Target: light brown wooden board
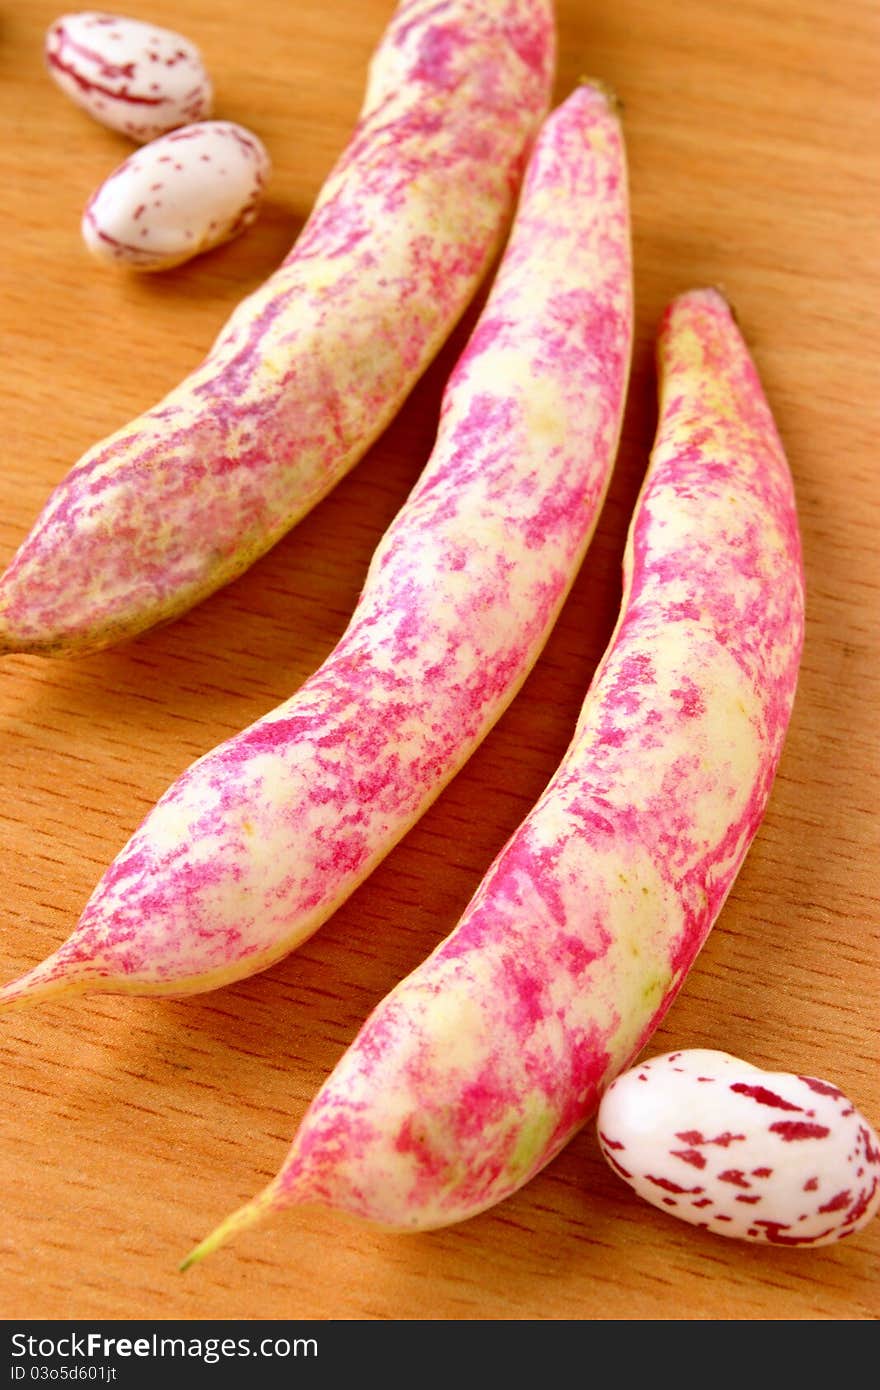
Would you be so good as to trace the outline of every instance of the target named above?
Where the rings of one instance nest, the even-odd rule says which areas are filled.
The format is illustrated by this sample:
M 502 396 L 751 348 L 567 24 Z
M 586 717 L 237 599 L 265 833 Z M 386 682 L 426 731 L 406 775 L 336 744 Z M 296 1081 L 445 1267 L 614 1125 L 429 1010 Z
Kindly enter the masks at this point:
M 374 1003 L 452 927 L 494 854 L 533 802 L 561 755 L 617 610 L 622 542 L 655 425 L 652 332 L 666 300 L 692 285 L 721 282 L 735 304 L 764 380 L 796 477 L 808 575 L 808 633 L 796 709 L 768 815 L 721 918 L 650 1051 L 702 1045 L 836 1080 L 876 1122 L 880 1119 L 878 909 L 878 408 L 877 7 L 865 0 L 683 0 L 559 1 L 559 98 L 584 73 L 603 77 L 623 98 L 633 194 L 638 328 L 631 396 L 615 479 L 593 548 L 537 669 L 495 732 L 416 829 L 318 935 L 275 969 L 234 987 L 183 1003 L 86 998 L 1 1020 L 2 1312 L 4 1316 L 639 1319 L 876 1319 L 880 1223 L 839 1247 L 806 1253 L 743 1246 L 695 1231 L 638 1202 L 602 1164 L 590 1126 L 520 1194 L 465 1225 L 422 1237 L 391 1237 L 321 1211 L 287 1213 L 183 1278 L 175 1264 L 192 1242 L 274 1173 L 308 1101 Z M 276 166 L 264 215 L 245 238 L 162 277 L 137 279 L 92 264 L 79 239 L 80 210 L 92 189 L 130 149 L 68 103 L 42 72 L 42 33 L 61 7 L 31 0 L 5 8 L 0 22 L 3 450 L 0 459 L 0 563 L 9 559 L 54 483 L 86 447 L 156 400 L 199 360 L 228 312 L 285 254 L 356 117 L 369 53 L 392 9 L 391 0 L 130 0 L 125 11 L 181 28 L 201 45 L 216 81 L 217 113 L 255 128 Z M 33 964 L 66 936 L 101 872 L 155 800 L 190 761 L 291 693 L 329 651 L 350 614 L 372 550 L 429 454 L 443 380 L 466 338 L 466 323 L 370 456 L 312 515 L 243 578 L 177 623 L 116 651 L 75 661 L 9 657 L 0 662 L 0 873 L 3 885 L 2 978 Z

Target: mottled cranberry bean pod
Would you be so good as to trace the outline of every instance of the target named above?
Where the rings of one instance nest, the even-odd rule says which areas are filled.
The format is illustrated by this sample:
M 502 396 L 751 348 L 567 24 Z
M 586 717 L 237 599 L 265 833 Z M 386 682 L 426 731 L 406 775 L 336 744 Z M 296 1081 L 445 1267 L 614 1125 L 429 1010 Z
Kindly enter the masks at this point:
M 362 117 L 293 250 L 278 271 L 234 312 L 206 360 L 159 404 L 90 450 L 60 483 L 0 581 L 0 649 L 46 653 L 95 650 L 176 616 L 245 570 L 332 488 L 383 430 L 452 329 L 478 286 L 509 222 L 530 142 L 549 104 L 555 37 L 551 0 L 402 0 L 375 55 Z
M 63 15 L 51 25 L 46 35 L 45 58 L 49 74 L 64 93 L 99 122 L 139 142 L 148 142 L 178 126 L 205 119 L 211 114 L 213 90 L 199 50 L 190 40 L 175 32 L 133 18 L 100 12 L 79 12 Z
M 550 117 L 535 144 L 510 242 L 486 307 L 444 393 L 437 443 L 420 481 L 379 545 L 350 625 L 325 663 L 288 701 L 190 767 L 163 797 L 104 876 L 73 935 L 51 959 L 0 993 L 5 1006 L 59 994 L 95 990 L 177 995 L 208 989 L 263 969 L 307 938 L 358 885 L 433 801 L 502 713 L 531 669 L 564 601 L 592 533 L 612 469 L 621 424 L 631 350 L 632 290 L 625 152 L 619 124 L 600 90 L 584 86 Z
M 257 214 L 271 166 L 264 145 L 251 131 L 231 122 L 211 121 L 185 126 L 147 145 L 121 164 L 92 195 L 83 214 L 82 231 L 87 248 L 98 258 L 136 271 L 166 270 L 229 240 L 250 226 Z
M 675 997 L 725 900 L 764 812 L 792 708 L 803 635 L 803 594 L 799 536 L 791 475 L 754 367 L 725 302 L 711 290 L 678 298 L 666 315 L 659 338 L 660 416 L 656 443 L 628 536 L 620 619 L 584 703 L 572 744 L 541 798 L 493 864 L 453 933 L 377 1007 L 312 1103 L 279 1175 L 253 1203 L 232 1216 L 195 1252 L 198 1257 L 266 1213 L 295 1203 L 318 1202 L 400 1230 L 428 1229 L 467 1218 L 510 1195 L 549 1161 L 594 1111 L 603 1090 L 642 1048 Z
M 696 1048 L 654 1057 L 618 1077 L 604 1094 L 597 1117 L 600 1146 L 611 1168 L 643 1199 L 683 1221 L 724 1236 L 790 1248 L 807 1248 L 831 1244 L 864 1228 L 880 1209 L 880 1141 L 868 1122 L 836 1085 L 810 1076 L 767 1072 L 723 1052 Z

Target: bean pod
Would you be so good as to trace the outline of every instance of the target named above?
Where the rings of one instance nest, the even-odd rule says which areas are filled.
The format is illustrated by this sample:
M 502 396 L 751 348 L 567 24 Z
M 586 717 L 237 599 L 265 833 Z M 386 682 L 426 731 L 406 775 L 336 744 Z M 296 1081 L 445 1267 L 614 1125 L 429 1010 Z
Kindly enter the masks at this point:
M 71 937 L 49 960 L 0 993 L 6 1007 L 82 990 L 178 995 L 209 989 L 263 969 L 308 937 L 358 885 L 433 801 L 514 697 L 549 633 L 584 554 L 610 477 L 621 423 L 631 349 L 632 290 L 625 157 L 619 124 L 601 91 L 584 85 L 549 119 L 537 142 L 510 242 L 485 310 L 444 394 L 438 442 L 415 490 L 380 543 L 350 625 L 324 664 L 288 701 L 193 765 L 168 791 L 105 874 Z
M 210 121 L 187 126 L 150 143 L 119 166 L 92 195 L 83 215 L 82 232 L 87 247 L 97 258 L 140 271 L 166 270 L 233 238 L 248 227 L 256 217 L 270 169 L 269 156 L 259 139 L 245 128 L 230 122 Z
M 753 364 L 724 300 L 713 291 L 696 291 L 677 299 L 664 319 L 659 340 L 660 415 L 657 439 L 627 541 L 620 620 L 586 697 L 571 746 L 543 795 L 495 861 L 453 933 L 379 1005 L 313 1100 L 277 1179 L 196 1248 L 194 1260 L 264 1215 L 295 1203 L 318 1202 L 399 1230 L 426 1230 L 470 1217 L 513 1193 L 550 1160 L 594 1111 L 604 1089 L 642 1048 L 675 997 L 724 902 L 763 815 L 792 708 L 804 629 L 800 545 L 791 475 Z
M 149 142 L 173 128 L 210 117 L 213 97 L 212 86 L 197 46 L 180 34 L 136 19 L 100 12 L 80 12 L 63 15 L 48 28 L 45 44 L 45 58 L 49 74 L 64 93 L 99 122 L 139 142 Z
M 880 1209 L 880 1141 L 869 1124 L 836 1085 L 810 1076 L 766 1072 L 724 1052 L 696 1049 L 656 1056 L 618 1077 L 604 1094 L 597 1117 L 600 1145 L 609 1165 L 640 1197 L 681 1220 L 727 1237 L 794 1248 L 825 1246 L 862 1230 Z
M 0 581 L 0 650 L 53 653 L 96 650 L 176 616 L 249 567 L 340 480 L 387 425 L 466 307 L 487 268 L 510 218 L 530 142 L 550 100 L 555 35 L 551 0 L 401 0 L 374 59 L 361 119 L 299 239 L 281 268 L 234 312 L 206 360 L 159 404 L 88 451 L 56 489 Z

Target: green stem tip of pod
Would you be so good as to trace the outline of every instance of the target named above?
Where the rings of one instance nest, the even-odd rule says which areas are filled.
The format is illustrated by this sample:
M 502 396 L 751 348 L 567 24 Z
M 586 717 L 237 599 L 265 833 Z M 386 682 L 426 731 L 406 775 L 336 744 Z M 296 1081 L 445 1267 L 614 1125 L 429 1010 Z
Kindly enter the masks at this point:
M 233 1212 L 212 1231 L 209 1235 L 193 1248 L 178 1266 L 180 1272 L 184 1272 L 211 1254 L 240 1232 L 258 1223 L 273 1206 L 276 1193 L 276 1184 L 270 1184 L 267 1188 L 251 1201 Z
M 613 88 L 602 79 L 582 74 L 578 80 L 578 86 L 588 86 L 598 91 L 604 98 L 613 113 L 619 116 L 624 112 L 624 104 Z

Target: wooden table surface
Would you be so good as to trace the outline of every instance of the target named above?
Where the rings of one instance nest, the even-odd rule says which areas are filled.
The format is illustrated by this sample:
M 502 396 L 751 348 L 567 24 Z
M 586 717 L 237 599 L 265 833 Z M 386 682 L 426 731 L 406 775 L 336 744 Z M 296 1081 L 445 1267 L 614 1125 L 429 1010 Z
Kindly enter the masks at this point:
M 638 1202 L 603 1164 L 590 1126 L 527 1188 L 480 1218 L 427 1236 L 393 1237 L 319 1210 L 286 1213 L 184 1277 L 175 1264 L 191 1243 L 274 1174 L 310 1098 L 374 1004 L 451 929 L 489 862 L 537 796 L 559 759 L 617 611 L 622 541 L 655 426 L 652 332 L 666 300 L 692 285 L 720 282 L 738 307 L 796 476 L 808 580 L 808 633 L 793 722 L 766 819 L 723 914 L 649 1052 L 702 1045 L 834 1080 L 880 1122 L 878 896 L 878 417 L 877 7 L 868 0 L 681 0 L 558 1 L 560 99 L 583 72 L 603 77 L 622 96 L 631 166 L 638 328 L 631 395 L 615 479 L 590 555 L 532 677 L 494 732 L 421 823 L 314 939 L 275 968 L 234 987 L 184 1002 L 83 998 L 11 1016 L 0 1024 L 3 1317 L 574 1319 L 876 1319 L 880 1222 L 840 1246 L 809 1252 L 742 1246 L 696 1231 Z M 125 11 L 182 29 L 201 46 L 216 81 L 217 114 L 249 124 L 268 144 L 276 169 L 259 223 L 241 240 L 159 278 L 125 276 L 91 263 L 78 236 L 85 197 L 131 147 L 69 104 L 42 72 L 41 34 L 62 6 L 31 0 L 4 8 L 0 44 L 3 121 L 3 452 L 0 461 L 0 564 L 13 554 L 50 489 L 86 447 L 154 402 L 199 360 L 228 312 L 286 253 L 357 114 L 368 57 L 392 8 L 391 0 L 126 0 Z M 332 647 L 350 614 L 372 551 L 429 454 L 443 381 L 466 338 L 466 322 L 370 455 L 318 509 L 243 578 L 176 623 L 117 650 L 82 659 L 5 658 L 0 665 L 0 870 L 3 886 L 2 978 L 33 964 L 68 934 L 97 878 L 156 799 L 186 764 L 293 692 Z

